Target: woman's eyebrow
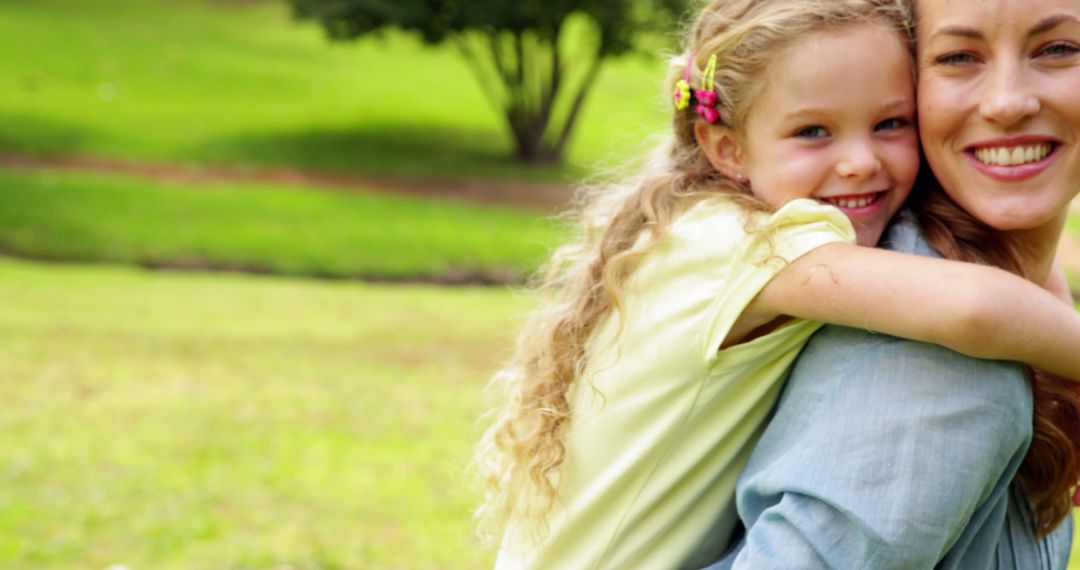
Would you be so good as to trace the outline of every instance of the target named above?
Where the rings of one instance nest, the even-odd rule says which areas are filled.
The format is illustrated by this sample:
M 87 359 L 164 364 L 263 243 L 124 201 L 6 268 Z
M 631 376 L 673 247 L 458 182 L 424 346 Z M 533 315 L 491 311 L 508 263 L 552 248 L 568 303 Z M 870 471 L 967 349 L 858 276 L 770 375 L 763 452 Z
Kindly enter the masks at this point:
M 1056 14 L 1045 18 L 1032 27 L 1028 34 L 1028 38 L 1051 30 L 1064 23 L 1071 22 L 1080 22 L 1076 16 L 1069 14 Z
M 927 40 L 931 40 L 939 36 L 955 36 L 970 39 L 982 39 L 984 36 L 979 30 L 971 27 L 956 25 L 949 25 L 941 28 L 935 31 Z
M 1080 23 L 1080 19 L 1071 14 L 1054 14 L 1041 20 L 1032 27 L 1027 34 L 1029 38 L 1049 31 L 1064 23 L 1071 22 L 1076 22 Z M 941 28 L 935 31 L 928 40 L 932 39 L 938 36 L 953 36 L 971 39 L 983 39 L 985 35 L 979 30 L 972 27 L 957 25 L 950 25 Z

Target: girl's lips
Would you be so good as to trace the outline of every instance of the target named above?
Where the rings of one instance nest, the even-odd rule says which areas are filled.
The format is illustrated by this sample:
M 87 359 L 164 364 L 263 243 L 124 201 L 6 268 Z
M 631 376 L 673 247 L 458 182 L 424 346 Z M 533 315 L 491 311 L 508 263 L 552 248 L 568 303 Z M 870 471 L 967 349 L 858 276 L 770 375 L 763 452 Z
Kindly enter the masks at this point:
M 996 180 L 1007 182 L 1020 181 L 1035 177 L 1047 169 L 1059 153 L 1062 145 L 1054 142 L 1050 152 L 1042 159 L 1036 162 L 1005 166 L 987 164 L 976 158 L 975 149 L 990 145 L 983 145 L 968 148 L 964 153 L 975 167 L 979 171 L 985 175 Z
M 856 217 L 869 215 L 874 213 L 882 207 L 884 197 L 888 191 L 886 190 L 872 193 L 837 196 L 825 198 L 819 198 L 820 202 L 837 207 L 850 217 Z

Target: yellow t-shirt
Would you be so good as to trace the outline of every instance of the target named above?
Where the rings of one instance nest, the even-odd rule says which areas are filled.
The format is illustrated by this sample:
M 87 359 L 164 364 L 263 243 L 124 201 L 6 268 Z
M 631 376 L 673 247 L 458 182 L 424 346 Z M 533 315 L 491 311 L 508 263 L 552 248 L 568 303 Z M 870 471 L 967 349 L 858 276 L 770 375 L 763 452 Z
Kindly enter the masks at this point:
M 746 210 L 722 196 L 700 202 L 679 217 L 624 284 L 625 311 L 601 324 L 587 346 L 587 370 L 569 393 L 573 414 L 566 442 L 566 458 L 560 469 L 557 503 L 549 515 L 547 537 L 537 544 L 534 529 L 523 523 L 512 524 L 505 537 L 495 566 L 500 569 L 698 568 L 718 559 L 737 521 L 733 489 L 795 357 L 821 323 L 794 319 L 771 333 L 719 351 L 724 338 L 745 307 L 784 264 L 819 246 L 834 242 L 856 243 L 851 222 L 837 209 L 804 199 L 790 202 L 774 214 L 755 214 L 757 231 L 746 232 Z

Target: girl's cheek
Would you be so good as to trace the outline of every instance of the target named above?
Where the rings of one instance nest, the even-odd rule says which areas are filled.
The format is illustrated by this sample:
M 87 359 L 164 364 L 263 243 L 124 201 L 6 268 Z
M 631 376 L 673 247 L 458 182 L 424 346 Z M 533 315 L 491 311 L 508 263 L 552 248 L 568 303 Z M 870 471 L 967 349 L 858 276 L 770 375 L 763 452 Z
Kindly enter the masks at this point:
M 890 159 L 891 165 L 894 170 L 891 174 L 896 180 L 896 182 L 909 186 L 913 185 L 920 165 L 920 158 L 917 143 L 917 139 L 913 135 L 910 140 L 898 141 L 890 151 Z
M 891 152 L 897 159 L 917 165 L 919 158 L 919 147 L 918 136 L 915 130 L 911 130 L 910 134 L 898 138 L 890 142 L 889 147 Z
M 810 164 L 819 163 L 827 159 L 827 153 L 820 148 L 806 147 L 800 148 L 791 148 L 786 152 L 777 157 L 782 161 L 781 164 L 788 163 L 802 168 Z
M 796 163 L 801 166 L 807 163 L 820 162 L 828 159 L 827 147 L 820 146 L 798 145 L 790 145 L 785 149 L 776 157 L 782 161 Z

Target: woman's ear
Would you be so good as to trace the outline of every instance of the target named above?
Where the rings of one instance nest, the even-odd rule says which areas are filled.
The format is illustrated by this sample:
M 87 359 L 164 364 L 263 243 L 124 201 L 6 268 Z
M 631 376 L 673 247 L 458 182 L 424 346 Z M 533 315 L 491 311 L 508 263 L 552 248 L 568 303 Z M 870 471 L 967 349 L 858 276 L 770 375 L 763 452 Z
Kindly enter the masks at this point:
M 744 154 L 741 146 L 734 132 L 729 127 L 709 124 L 704 121 L 697 121 L 694 127 L 696 140 L 711 164 L 718 172 L 731 179 L 741 182 L 745 181 L 745 173 Z

